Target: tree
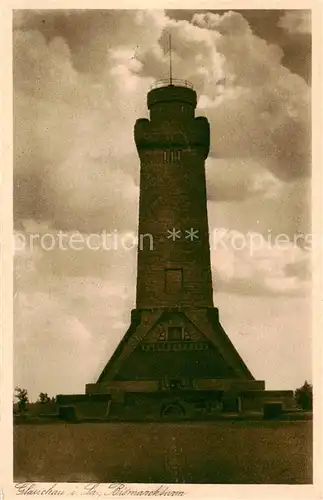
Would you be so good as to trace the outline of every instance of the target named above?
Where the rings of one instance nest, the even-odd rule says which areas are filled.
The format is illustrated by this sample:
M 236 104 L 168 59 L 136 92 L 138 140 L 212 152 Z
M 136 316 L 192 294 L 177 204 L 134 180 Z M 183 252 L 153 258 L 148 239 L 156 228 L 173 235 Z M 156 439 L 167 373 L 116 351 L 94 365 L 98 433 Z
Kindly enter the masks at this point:
M 304 410 L 308 410 L 306 411 L 312 410 L 313 390 L 313 386 L 306 381 L 305 381 L 302 387 L 296 389 L 294 396 L 295 396 L 296 404 Z
M 16 387 L 14 396 L 18 401 L 18 409 L 19 413 L 21 413 L 25 412 L 27 408 L 27 404 L 29 403 L 28 393 L 26 389 L 21 389 L 23 388 Z
M 51 402 L 51 398 L 49 397 L 47 393 L 45 393 L 41 392 L 38 397 L 37 403 L 40 403 L 45 404 Z

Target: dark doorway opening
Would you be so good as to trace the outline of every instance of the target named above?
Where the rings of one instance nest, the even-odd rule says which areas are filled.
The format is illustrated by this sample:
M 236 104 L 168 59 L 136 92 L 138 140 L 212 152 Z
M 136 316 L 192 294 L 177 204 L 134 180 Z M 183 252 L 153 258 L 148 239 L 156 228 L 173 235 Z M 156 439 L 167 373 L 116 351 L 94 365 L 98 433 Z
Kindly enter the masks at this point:
M 185 415 L 185 411 L 183 407 L 178 403 L 169 403 L 162 408 L 162 412 L 161 413 L 163 418 L 168 419 L 173 419 L 183 418 Z

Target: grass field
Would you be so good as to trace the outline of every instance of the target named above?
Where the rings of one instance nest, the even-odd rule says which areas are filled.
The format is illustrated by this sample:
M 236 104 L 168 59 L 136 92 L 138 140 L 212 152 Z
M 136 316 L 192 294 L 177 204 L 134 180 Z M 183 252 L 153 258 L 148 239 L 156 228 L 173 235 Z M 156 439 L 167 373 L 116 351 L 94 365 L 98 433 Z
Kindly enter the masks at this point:
M 14 481 L 85 482 L 218 483 L 245 484 L 249 483 L 278 484 L 308 484 L 312 482 L 312 423 L 304 421 L 285 422 L 277 421 L 243 422 L 226 422 L 190 423 L 101 423 L 18 425 L 14 426 Z

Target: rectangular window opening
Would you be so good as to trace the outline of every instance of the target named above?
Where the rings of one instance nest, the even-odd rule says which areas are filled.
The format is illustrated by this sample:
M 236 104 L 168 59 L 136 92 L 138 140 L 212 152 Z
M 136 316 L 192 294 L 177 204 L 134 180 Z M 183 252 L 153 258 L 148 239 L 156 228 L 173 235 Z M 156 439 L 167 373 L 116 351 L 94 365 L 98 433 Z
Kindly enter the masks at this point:
M 178 293 L 182 291 L 183 285 L 183 270 L 181 269 L 166 269 L 165 272 L 165 289 L 166 293 L 170 293 L 174 294 Z
M 183 340 L 183 327 L 181 326 L 169 326 L 167 332 L 167 340 L 170 341 L 179 341 Z
M 181 150 L 167 150 L 162 152 L 163 156 L 163 162 L 165 163 L 180 162 L 181 158 Z

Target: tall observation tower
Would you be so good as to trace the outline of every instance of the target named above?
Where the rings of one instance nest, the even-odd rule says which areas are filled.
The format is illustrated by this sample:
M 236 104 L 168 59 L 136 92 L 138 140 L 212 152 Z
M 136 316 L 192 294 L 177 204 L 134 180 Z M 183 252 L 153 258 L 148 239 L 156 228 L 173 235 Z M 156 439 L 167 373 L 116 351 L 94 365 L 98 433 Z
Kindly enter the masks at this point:
M 194 116 L 198 96 L 189 82 L 171 79 L 157 82 L 147 95 L 147 103 L 150 114 L 150 119 L 138 119 L 134 128 L 134 137 L 140 160 L 139 242 L 138 251 L 136 308 L 132 312 L 130 327 L 96 383 L 87 385 L 87 394 L 107 394 L 111 401 L 109 410 L 127 418 L 144 416 L 160 419 L 175 415 L 196 418 L 202 410 L 211 413 L 224 409 L 238 411 L 250 400 L 265 394 L 263 381 L 256 381 L 224 331 L 219 321 L 218 309 L 214 308 L 210 259 L 205 170 L 205 161 L 209 153 L 210 133 L 208 119 Z
M 213 298 L 206 196 L 205 163 L 209 151 L 210 131 L 208 120 L 204 117 L 195 117 L 197 97 L 192 85 L 186 81 L 175 80 L 171 78 L 156 83 L 146 96 L 150 119 L 137 119 L 134 129 L 134 137 L 140 160 L 139 238 L 137 268 L 136 308 L 131 312 L 131 325 L 95 383 L 87 384 L 85 396 L 58 396 L 58 404 L 75 401 L 104 403 L 104 414 L 106 418 L 130 419 L 205 418 L 223 411 L 238 412 L 247 408 L 258 409 L 268 397 L 289 400 L 293 391 L 265 391 L 265 382 L 255 380 L 220 324 L 218 310 L 213 305 Z

